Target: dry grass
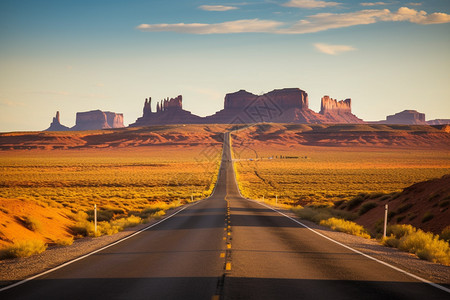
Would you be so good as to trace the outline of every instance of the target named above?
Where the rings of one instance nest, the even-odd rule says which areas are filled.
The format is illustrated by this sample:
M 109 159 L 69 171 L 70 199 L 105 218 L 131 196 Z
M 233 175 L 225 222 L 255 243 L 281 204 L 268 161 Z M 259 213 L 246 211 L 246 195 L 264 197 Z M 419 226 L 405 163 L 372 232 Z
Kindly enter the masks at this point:
M 39 240 L 28 240 L 26 241 L 21 241 L 17 242 L 12 245 L 0 250 L 0 258 L 10 258 L 23 257 L 27 257 L 32 255 L 41 253 L 46 250 L 47 246 L 43 241 Z
M 333 230 L 339 231 L 369 239 L 371 237 L 370 236 L 367 232 L 362 226 L 350 221 L 347 221 L 342 219 L 338 219 L 333 217 L 334 218 L 328 218 L 330 219 L 320 221 L 320 225 L 329 227 Z
M 395 247 L 414 254 L 422 259 L 446 265 L 450 265 L 450 246 L 447 241 L 439 239 L 439 236 L 429 232 L 425 232 L 410 225 L 394 225 L 389 227 L 390 236 L 383 240 L 384 244 L 391 247 Z
M 37 151 L 26 151 L 4 152 L 0 158 L 0 200 L 3 206 L 0 212 L 0 224 L 7 226 L 0 233 L 0 247 L 9 245 L 6 241 L 26 239 L 50 240 L 54 244 L 65 244 L 71 241 L 63 241 L 69 232 L 76 237 L 112 234 L 123 229 L 164 215 L 166 210 L 187 203 L 207 197 L 211 194 L 217 177 L 222 147 L 208 146 L 202 146 L 183 148 L 172 146 L 160 146 L 140 148 Z M 30 216 L 17 215 L 21 206 L 30 211 L 37 205 L 42 212 L 48 211 L 49 215 L 34 213 Z M 94 233 L 93 216 L 94 203 L 98 208 L 98 223 L 97 234 Z M 61 221 L 61 216 L 65 219 L 64 226 L 53 226 Z M 6 219 L 19 226 L 5 225 Z M 25 229 L 32 232 L 25 237 Z M 15 205 L 14 209 L 7 205 Z

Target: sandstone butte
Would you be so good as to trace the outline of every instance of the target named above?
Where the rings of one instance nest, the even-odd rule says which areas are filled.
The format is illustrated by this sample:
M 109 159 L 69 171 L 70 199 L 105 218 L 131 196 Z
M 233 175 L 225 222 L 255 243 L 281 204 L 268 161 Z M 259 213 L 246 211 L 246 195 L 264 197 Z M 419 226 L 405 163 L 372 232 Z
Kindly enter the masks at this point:
M 305 91 L 298 88 L 285 88 L 271 91 L 262 95 L 256 95 L 244 90 L 226 94 L 223 109 L 210 116 L 202 117 L 193 114 L 189 111 L 183 109 L 182 104 L 183 100 L 181 95 L 174 98 L 166 98 L 157 102 L 155 111 L 152 110 L 152 101 L 151 97 L 145 99 L 142 117 L 138 118 L 135 122 L 128 126 L 133 127 L 172 124 L 250 124 L 264 122 L 283 123 L 318 124 L 338 124 L 342 123 L 361 124 L 365 123 L 388 124 L 397 124 L 420 125 L 425 124 L 434 125 L 449 124 L 450 120 L 444 119 L 425 121 L 425 115 L 414 110 L 407 110 L 387 117 L 386 120 L 374 122 L 366 122 L 354 115 L 351 109 L 351 99 L 337 100 L 327 96 L 321 98 L 321 109 L 318 114 L 309 108 L 308 95 Z M 59 117 L 59 111 L 47 131 L 80 130 L 93 130 L 111 128 L 123 128 L 123 114 L 95 110 L 93 111 L 77 113 L 76 124 L 72 129 L 60 124 Z

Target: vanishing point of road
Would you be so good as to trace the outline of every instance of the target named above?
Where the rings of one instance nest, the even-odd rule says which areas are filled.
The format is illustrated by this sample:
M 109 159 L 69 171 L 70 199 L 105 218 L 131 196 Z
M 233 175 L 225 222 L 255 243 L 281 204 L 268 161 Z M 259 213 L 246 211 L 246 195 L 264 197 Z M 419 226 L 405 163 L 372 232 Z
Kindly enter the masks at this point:
M 317 234 L 293 220 L 268 207 L 240 196 L 234 174 L 229 143 L 229 134 L 225 134 L 222 161 L 215 189 L 211 197 L 187 206 L 162 221 L 119 243 L 55 270 L 1 292 L 0 299 L 209 299 L 409 299 L 450 299 L 449 293 L 366 257 Z

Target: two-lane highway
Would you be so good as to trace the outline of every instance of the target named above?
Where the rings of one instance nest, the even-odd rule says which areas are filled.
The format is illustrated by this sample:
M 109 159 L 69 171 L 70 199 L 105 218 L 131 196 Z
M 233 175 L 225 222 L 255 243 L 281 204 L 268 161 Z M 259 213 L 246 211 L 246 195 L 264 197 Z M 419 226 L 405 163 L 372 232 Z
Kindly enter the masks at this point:
M 211 197 L 187 207 L 175 215 L 129 239 L 54 271 L 0 293 L 0 299 L 224 299 L 448 299 L 450 294 L 412 277 L 366 257 L 323 237 L 268 207 L 241 197 L 236 184 L 227 133 L 225 137 L 221 168 L 215 190 Z

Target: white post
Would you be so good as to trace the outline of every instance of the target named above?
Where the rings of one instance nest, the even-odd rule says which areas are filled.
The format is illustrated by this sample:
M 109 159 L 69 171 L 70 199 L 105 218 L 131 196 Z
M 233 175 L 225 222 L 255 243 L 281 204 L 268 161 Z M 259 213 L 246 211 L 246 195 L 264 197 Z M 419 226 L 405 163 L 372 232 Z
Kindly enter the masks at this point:
M 388 209 L 388 204 L 386 204 L 385 207 L 385 212 L 384 225 L 383 234 L 383 238 L 386 238 L 387 226 Z
M 95 203 L 94 208 L 94 230 L 96 236 L 97 233 L 97 207 Z
M 278 201 L 278 195 L 276 195 L 276 205 Z
M 193 194 L 191 194 L 191 202 L 193 202 Z

